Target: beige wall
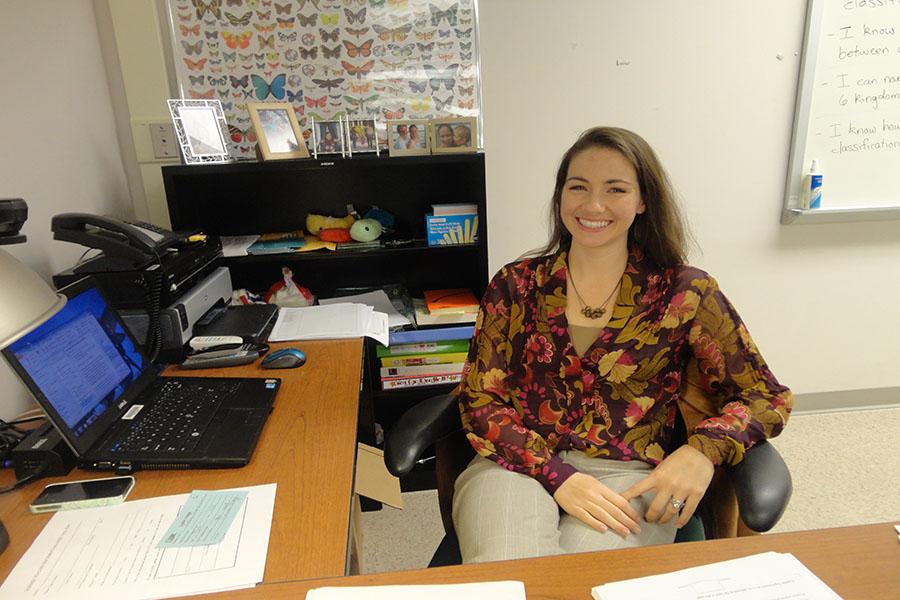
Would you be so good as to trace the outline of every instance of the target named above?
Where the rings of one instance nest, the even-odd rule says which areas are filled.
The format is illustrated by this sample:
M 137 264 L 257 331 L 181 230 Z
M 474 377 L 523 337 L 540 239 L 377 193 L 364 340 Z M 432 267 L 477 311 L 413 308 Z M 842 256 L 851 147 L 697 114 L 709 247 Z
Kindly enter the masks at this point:
M 90 212 L 120 215 L 133 215 L 114 126 L 109 90 L 99 43 L 94 11 L 90 0 L 0 0 L 0 12 L 4 20 L 3 34 L 0 38 L 0 105 L 4 116 L 0 147 L 0 197 L 22 197 L 29 204 L 29 217 L 24 230 L 28 237 L 27 244 L 3 247 L 49 281 L 50 275 L 73 265 L 84 250 L 75 245 L 51 240 L 50 217 L 61 212 Z M 30 405 L 29 395 L 5 363 L 0 360 L 0 418 L 12 418 Z M 0 285 L 11 285 L 15 282 L 1 281 Z

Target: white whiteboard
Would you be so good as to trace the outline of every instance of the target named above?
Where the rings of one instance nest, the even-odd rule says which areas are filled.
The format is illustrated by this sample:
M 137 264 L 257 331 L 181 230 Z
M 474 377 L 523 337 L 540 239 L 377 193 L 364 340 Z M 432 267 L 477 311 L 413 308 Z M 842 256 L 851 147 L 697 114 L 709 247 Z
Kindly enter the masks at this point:
M 803 174 L 809 170 L 812 160 L 817 159 L 824 178 L 822 209 L 855 209 L 859 210 L 900 207 L 900 0 L 809 0 L 803 62 L 799 85 L 785 202 L 785 209 L 799 208 Z

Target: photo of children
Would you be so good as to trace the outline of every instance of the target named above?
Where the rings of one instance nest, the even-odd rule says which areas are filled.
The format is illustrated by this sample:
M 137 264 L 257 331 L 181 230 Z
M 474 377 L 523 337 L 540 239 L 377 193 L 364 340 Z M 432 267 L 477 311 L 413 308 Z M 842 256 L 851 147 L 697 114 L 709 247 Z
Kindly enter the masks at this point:
M 341 123 L 340 121 L 322 121 L 320 122 L 315 122 L 316 134 L 316 149 L 318 153 L 343 153 L 344 147 Z
M 417 155 L 430 153 L 427 131 L 428 122 L 424 120 L 393 120 L 388 122 L 388 132 L 390 137 L 389 148 L 391 155 Z
M 472 118 L 458 118 L 454 119 L 441 119 L 433 121 L 433 141 L 434 147 L 432 152 L 439 153 L 444 152 L 448 153 L 459 152 L 473 152 L 477 150 L 476 120 Z
M 373 119 L 359 119 L 349 121 L 349 126 L 350 148 L 355 152 L 376 152 L 377 146 L 375 123 Z

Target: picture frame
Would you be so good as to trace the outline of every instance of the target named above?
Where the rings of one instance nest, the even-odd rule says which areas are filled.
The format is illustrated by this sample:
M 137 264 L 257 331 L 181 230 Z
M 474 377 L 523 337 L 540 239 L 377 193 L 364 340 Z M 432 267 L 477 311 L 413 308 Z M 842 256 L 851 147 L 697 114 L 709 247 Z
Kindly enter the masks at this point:
M 430 125 L 432 153 L 436 154 L 445 153 L 454 153 L 477 152 L 477 121 L 475 117 L 452 117 L 448 118 L 430 119 Z
M 355 153 L 378 153 L 379 149 L 377 135 L 377 125 L 374 118 L 348 118 L 346 121 L 345 134 L 346 132 L 347 149 L 351 156 Z
M 318 157 L 319 154 L 341 154 L 343 157 L 346 153 L 346 143 L 343 119 L 318 121 L 311 118 L 310 121 L 312 130 L 313 150 L 314 156 Z
M 257 144 L 258 154 L 261 160 L 276 160 L 285 159 L 308 158 L 309 153 L 293 107 L 290 103 L 264 102 L 262 103 L 247 103 L 247 109 L 258 140 Z
M 184 164 L 222 163 L 230 161 L 228 149 L 228 128 L 221 102 L 217 99 L 168 99 L 167 103 L 181 151 Z
M 431 153 L 431 137 L 429 133 L 429 121 L 424 119 L 400 119 L 387 121 L 388 131 L 388 140 L 389 156 L 395 156 L 427 155 Z

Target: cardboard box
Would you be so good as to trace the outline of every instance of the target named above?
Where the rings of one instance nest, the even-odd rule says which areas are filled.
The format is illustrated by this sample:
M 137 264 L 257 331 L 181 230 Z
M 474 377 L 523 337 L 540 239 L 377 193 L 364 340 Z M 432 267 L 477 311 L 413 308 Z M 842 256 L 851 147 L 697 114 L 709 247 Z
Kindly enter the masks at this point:
M 429 246 L 464 244 L 473 244 L 478 242 L 478 214 L 466 214 L 462 215 L 447 215 L 443 216 L 425 215 L 427 240 Z
M 352 499 L 350 540 L 348 552 L 348 574 L 352 575 L 361 573 L 361 556 L 363 540 L 361 528 L 361 509 L 359 496 L 367 497 L 399 509 L 403 508 L 399 479 L 389 473 L 384 463 L 383 450 L 359 443 L 358 447 L 355 474 L 354 494 Z

